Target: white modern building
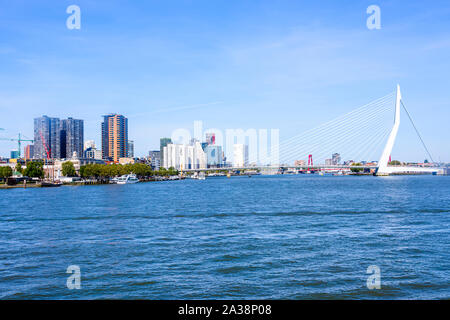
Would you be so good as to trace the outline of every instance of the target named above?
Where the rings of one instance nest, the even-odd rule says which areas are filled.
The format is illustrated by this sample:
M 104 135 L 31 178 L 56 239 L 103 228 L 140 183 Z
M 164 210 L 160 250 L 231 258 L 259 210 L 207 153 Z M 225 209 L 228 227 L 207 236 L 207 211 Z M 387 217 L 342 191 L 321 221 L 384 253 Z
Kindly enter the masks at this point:
M 199 141 L 193 140 L 189 145 L 183 144 L 169 144 L 163 148 L 163 167 L 168 168 L 172 167 L 177 170 L 190 169 L 205 169 L 207 166 L 207 156 L 203 149 Z
M 84 146 L 84 150 L 86 150 L 90 148 L 94 148 L 94 149 L 96 148 L 95 141 L 93 140 L 87 140 L 86 142 L 85 140 Z
M 161 165 L 161 155 L 160 150 L 157 150 L 153 151 L 149 151 L 149 156 L 151 163 L 152 168 L 155 170 L 159 170 Z
M 94 147 L 90 147 L 86 149 L 85 149 L 84 153 L 84 157 L 86 158 L 93 159 L 102 160 L 102 151 L 100 150 L 98 150 Z
M 244 167 L 248 165 L 248 146 L 243 144 L 234 144 L 233 147 L 233 167 Z
M 207 145 L 204 150 L 207 155 L 207 163 L 208 167 L 222 167 L 223 165 L 223 156 L 222 147 L 217 145 Z

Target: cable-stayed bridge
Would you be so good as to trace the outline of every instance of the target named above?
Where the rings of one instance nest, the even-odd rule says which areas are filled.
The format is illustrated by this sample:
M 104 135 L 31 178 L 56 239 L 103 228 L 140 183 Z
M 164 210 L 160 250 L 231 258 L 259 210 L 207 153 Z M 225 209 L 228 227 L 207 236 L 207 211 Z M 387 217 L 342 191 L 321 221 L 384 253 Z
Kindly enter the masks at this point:
M 342 169 L 361 168 L 374 169 L 376 175 L 385 175 L 405 173 L 437 173 L 442 169 L 435 167 L 390 165 L 391 155 L 399 129 L 402 106 L 414 128 L 427 156 L 433 162 L 432 157 L 403 102 L 399 84 L 396 90 L 384 96 L 321 125 L 280 142 L 278 146 L 271 146 L 271 156 L 277 157 L 276 165 L 233 168 L 225 168 L 232 170 L 239 170 L 257 168 L 265 170 L 280 168 L 293 168 L 298 170 L 317 171 L 330 171 Z M 187 171 L 203 171 L 212 169 L 188 169 Z M 347 160 L 342 165 L 340 159 Z M 332 153 L 337 157 L 330 159 Z M 291 165 L 297 162 L 297 165 Z
M 350 163 L 361 162 L 376 163 L 375 169 L 377 175 L 387 175 L 396 173 L 437 172 L 438 168 L 394 166 L 389 164 L 400 124 L 401 108 L 403 107 L 411 122 L 428 157 L 433 161 L 432 157 L 403 102 L 399 84 L 395 91 L 373 101 L 337 118 L 312 129 L 281 142 L 279 148 L 280 163 L 292 163 L 298 159 L 306 159 L 313 156 L 316 163 L 327 163 L 326 158 L 337 152 L 340 158 L 349 160 Z M 335 162 L 331 164 L 335 166 L 339 164 Z M 374 167 L 373 164 L 366 167 Z

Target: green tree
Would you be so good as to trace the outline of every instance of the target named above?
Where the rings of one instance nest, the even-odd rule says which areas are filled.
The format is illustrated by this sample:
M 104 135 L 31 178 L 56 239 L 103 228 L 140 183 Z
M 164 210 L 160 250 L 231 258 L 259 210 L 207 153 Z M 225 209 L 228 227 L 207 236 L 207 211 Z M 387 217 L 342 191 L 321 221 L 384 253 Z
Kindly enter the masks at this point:
M 11 167 L 9 166 L 4 166 L 0 167 L 0 178 L 8 178 L 12 176 L 13 172 Z
M 79 171 L 80 177 L 84 178 L 87 177 L 86 174 L 86 167 L 88 166 L 84 165 L 82 167 L 81 165 Z
M 389 165 L 401 165 L 401 162 L 397 160 L 392 160 L 394 161 L 391 161 L 390 160 Z
M 363 171 L 363 168 L 353 168 L 355 167 L 351 168 L 351 171 L 356 173 L 359 172 Z M 361 166 L 361 163 L 354 163 L 353 166 Z
M 32 177 L 43 178 L 44 176 L 43 164 L 42 162 L 38 162 L 32 161 L 34 162 L 28 162 L 26 168 L 23 172 L 23 175 L 28 177 Z
M 84 178 L 97 178 L 99 175 L 99 171 L 98 166 L 97 168 L 95 164 L 88 164 L 80 167 L 80 176 Z
M 142 163 L 136 163 L 132 165 L 131 166 L 131 171 L 135 174 L 140 177 L 147 177 L 151 175 L 153 173 L 150 166 L 147 165 Z
M 77 175 L 74 165 L 71 161 L 67 161 L 62 164 L 62 172 L 63 176 L 70 177 L 78 176 Z
M 167 171 L 168 170 L 162 167 L 157 171 L 156 175 L 157 174 L 159 176 L 166 176 L 168 175 Z
M 23 170 L 22 165 L 18 162 L 15 167 L 15 171 L 19 172 L 19 173 L 23 174 Z

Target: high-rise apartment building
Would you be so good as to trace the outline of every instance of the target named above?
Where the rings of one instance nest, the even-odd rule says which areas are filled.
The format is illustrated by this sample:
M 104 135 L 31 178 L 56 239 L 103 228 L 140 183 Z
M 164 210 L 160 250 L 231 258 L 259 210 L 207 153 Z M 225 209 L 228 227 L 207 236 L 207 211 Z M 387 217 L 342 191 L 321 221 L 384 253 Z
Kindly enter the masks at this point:
M 128 157 L 128 119 L 122 115 L 114 114 L 104 115 L 104 120 L 102 123 L 102 149 L 103 159 L 118 162 L 120 158 Z
M 60 158 L 70 158 L 76 153 L 78 157 L 83 157 L 84 137 L 84 124 L 83 120 L 79 120 L 71 118 L 67 118 L 69 119 L 61 120 L 61 128 L 60 137 L 61 141 L 60 154 Z
M 19 159 L 19 151 L 17 150 L 11 150 L 10 153 L 10 158 L 13 159 Z
M 159 169 L 161 165 L 161 152 L 157 150 L 153 151 L 149 151 L 149 157 L 151 161 L 151 165 L 154 170 L 159 170 Z
M 35 148 L 34 153 L 34 157 L 37 159 L 44 159 L 48 157 L 53 158 L 60 158 L 60 149 L 61 145 L 60 130 L 60 118 L 52 118 L 44 116 L 34 119 L 34 144 Z
M 28 145 L 24 147 L 24 156 L 25 160 L 29 160 L 34 158 L 34 145 Z
M 33 157 L 37 159 L 44 159 L 48 157 L 56 159 L 67 158 L 72 157 L 73 152 L 77 152 L 78 156 L 83 155 L 84 127 L 83 120 L 78 120 L 71 118 L 61 120 L 58 118 L 52 118 L 45 116 L 34 119 L 34 153 Z
M 223 156 L 222 147 L 217 145 L 207 145 L 204 150 L 207 156 L 207 163 L 208 167 L 219 167 L 223 166 Z
M 134 158 L 134 141 L 132 140 L 128 140 L 128 158 Z
M 339 165 L 341 161 L 341 157 L 339 153 L 336 153 L 332 154 L 332 164 L 335 165 Z
M 244 167 L 248 165 L 248 146 L 243 144 L 234 144 L 233 147 L 233 166 L 236 167 Z
M 164 147 L 168 146 L 167 145 L 172 143 L 172 140 L 169 138 L 160 138 L 160 162 L 164 167 Z
M 180 144 L 169 144 L 163 148 L 164 160 L 163 167 L 168 168 L 172 167 L 177 170 L 188 169 L 203 169 L 207 167 L 207 156 L 202 147 L 200 142 L 196 141 L 191 141 L 190 145 Z

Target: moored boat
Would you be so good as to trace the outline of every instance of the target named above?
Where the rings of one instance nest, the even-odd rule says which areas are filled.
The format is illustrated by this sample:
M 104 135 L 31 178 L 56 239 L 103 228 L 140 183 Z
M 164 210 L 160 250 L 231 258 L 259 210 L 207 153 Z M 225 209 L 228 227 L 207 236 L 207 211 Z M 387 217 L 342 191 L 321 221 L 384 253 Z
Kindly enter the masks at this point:
M 63 184 L 61 182 L 47 181 L 42 181 L 40 185 L 42 186 L 40 187 L 59 187 Z
M 132 174 L 122 175 L 122 176 L 117 178 L 116 181 L 117 184 L 131 184 L 138 183 L 139 181 L 135 174 L 131 173 Z

